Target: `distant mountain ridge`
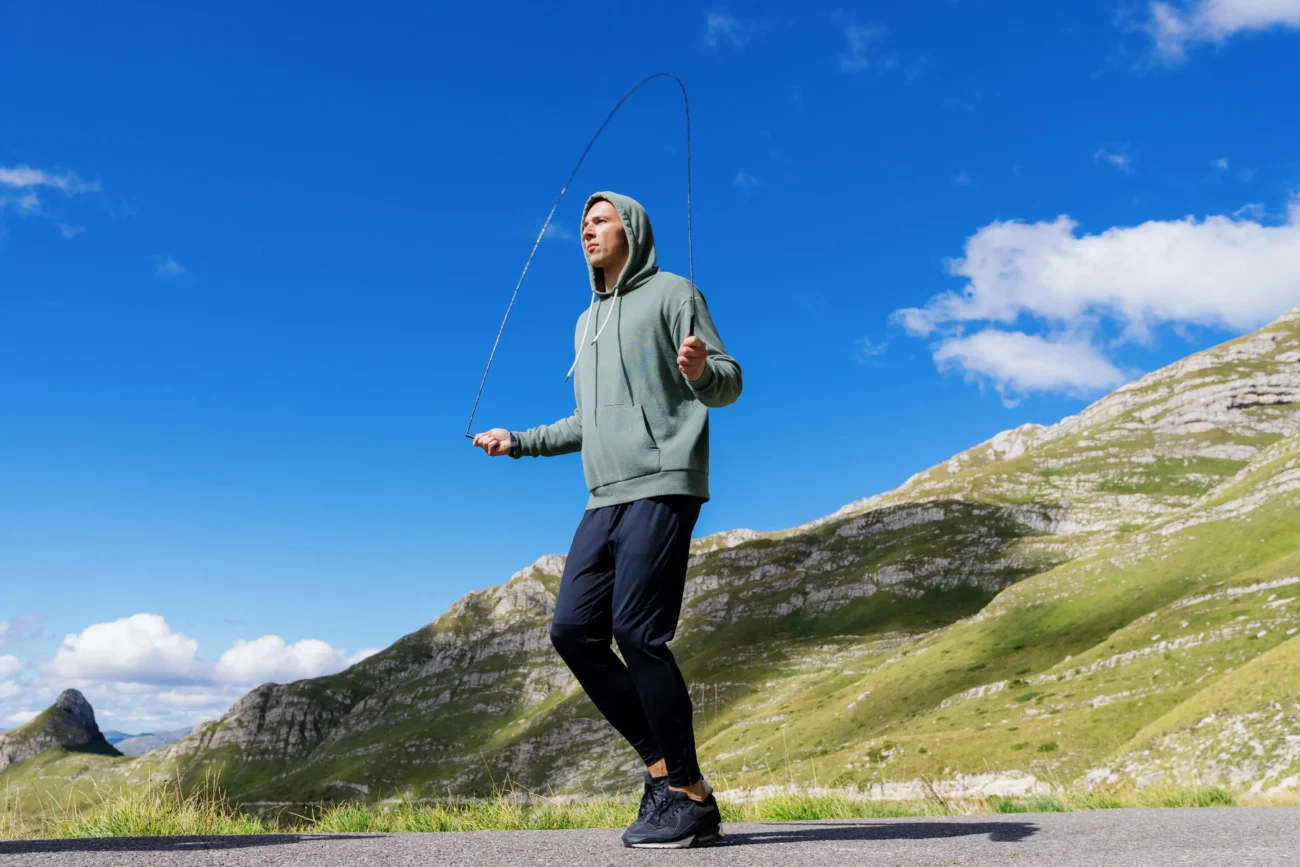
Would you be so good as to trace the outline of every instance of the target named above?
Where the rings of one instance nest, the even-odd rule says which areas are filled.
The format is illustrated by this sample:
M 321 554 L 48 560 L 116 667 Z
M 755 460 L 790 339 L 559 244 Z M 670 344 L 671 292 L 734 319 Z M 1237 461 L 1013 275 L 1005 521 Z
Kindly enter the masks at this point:
M 682 620 L 673 646 L 692 688 L 704 772 L 735 787 L 791 781 L 867 789 L 884 796 L 922 796 L 921 779 L 941 793 L 1039 791 L 1048 780 L 1094 787 L 1192 781 L 1274 790 L 1300 788 L 1300 522 L 1300 314 L 1298 307 L 1263 329 L 1200 352 L 1134 381 L 1053 426 L 1021 425 L 916 474 L 894 490 L 856 501 L 823 518 L 780 532 L 730 531 L 693 541 Z M 218 770 L 232 795 L 258 803 L 484 792 L 508 776 L 537 791 L 624 790 L 637 781 L 638 761 L 591 706 L 550 646 L 547 630 L 565 558 L 549 554 L 499 586 L 468 593 L 437 620 L 340 674 L 253 689 L 219 719 L 140 759 L 85 762 L 136 783 L 178 772 L 192 782 Z
M 194 727 L 190 726 L 181 729 L 171 730 L 162 730 L 141 733 L 137 735 L 127 735 L 115 743 L 116 748 L 126 756 L 139 756 L 175 742 L 191 733 Z

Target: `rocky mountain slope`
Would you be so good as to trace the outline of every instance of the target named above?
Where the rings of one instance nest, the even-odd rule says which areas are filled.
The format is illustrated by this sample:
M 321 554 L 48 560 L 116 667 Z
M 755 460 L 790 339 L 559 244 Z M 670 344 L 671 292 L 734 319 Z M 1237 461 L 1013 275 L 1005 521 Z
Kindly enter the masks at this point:
M 1118 787 L 1170 779 L 1292 789 L 1300 778 L 1300 635 L 1300 313 L 1298 308 L 1260 331 L 1200 352 L 1131 383 L 1056 425 L 1016 427 L 914 476 L 897 489 L 851 504 L 824 518 L 782 532 L 733 531 L 694 541 L 682 621 L 673 647 L 693 688 L 701 762 L 715 784 L 743 787 L 794 781 L 866 788 L 884 795 L 918 794 L 922 779 L 945 791 L 1025 791 L 1049 782 Z M 102 763 L 132 782 L 178 772 L 190 781 L 216 769 L 234 794 L 253 802 L 484 792 L 508 777 L 540 791 L 625 789 L 636 782 L 637 762 L 577 688 L 546 636 L 564 558 L 549 555 L 495 588 L 470 593 L 434 622 L 339 675 L 259 688 L 183 740 L 139 759 Z
M 34 757 L 47 750 L 62 750 L 110 756 L 122 755 L 107 742 L 97 726 L 92 707 L 78 690 L 63 691 L 52 706 L 24 725 L 0 735 L 0 772 L 9 766 Z

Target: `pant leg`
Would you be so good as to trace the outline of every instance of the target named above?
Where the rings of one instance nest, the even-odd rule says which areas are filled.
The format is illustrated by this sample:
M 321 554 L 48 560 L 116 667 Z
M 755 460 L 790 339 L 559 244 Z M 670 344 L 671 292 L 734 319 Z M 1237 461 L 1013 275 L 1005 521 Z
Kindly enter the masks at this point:
M 667 644 L 674 636 L 682 602 L 692 533 L 703 501 L 701 497 L 665 496 L 634 501 L 620 517 L 614 532 L 614 555 L 613 632 L 636 687 L 642 709 L 667 764 L 670 785 L 681 788 L 701 780 L 692 726 L 692 706 L 688 688 Z
M 663 757 L 642 709 L 635 684 L 625 665 L 612 651 L 612 602 L 614 590 L 615 564 L 609 541 L 611 527 L 624 507 L 612 506 L 586 511 L 573 539 L 562 578 L 550 631 L 551 642 L 598 710 L 633 747 L 648 767 Z

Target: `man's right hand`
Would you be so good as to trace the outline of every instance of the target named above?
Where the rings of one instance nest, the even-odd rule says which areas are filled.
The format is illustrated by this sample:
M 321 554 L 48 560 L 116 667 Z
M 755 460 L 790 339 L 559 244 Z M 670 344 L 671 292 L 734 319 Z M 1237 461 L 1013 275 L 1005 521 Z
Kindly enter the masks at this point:
M 483 433 L 476 434 L 473 439 L 473 445 L 484 449 L 488 456 L 505 456 L 510 454 L 510 442 L 511 438 L 509 430 L 497 428 Z

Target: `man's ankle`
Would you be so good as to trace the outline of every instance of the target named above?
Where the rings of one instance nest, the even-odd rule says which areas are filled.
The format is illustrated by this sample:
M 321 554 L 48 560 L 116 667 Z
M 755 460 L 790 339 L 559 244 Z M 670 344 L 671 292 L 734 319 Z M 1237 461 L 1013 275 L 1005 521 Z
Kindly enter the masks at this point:
M 677 787 L 669 785 L 670 790 L 683 792 L 694 801 L 699 802 L 703 802 L 708 796 L 710 789 L 702 778 L 691 786 L 683 787 Z

